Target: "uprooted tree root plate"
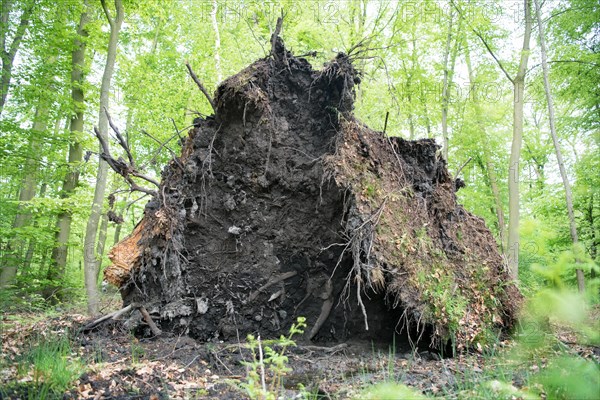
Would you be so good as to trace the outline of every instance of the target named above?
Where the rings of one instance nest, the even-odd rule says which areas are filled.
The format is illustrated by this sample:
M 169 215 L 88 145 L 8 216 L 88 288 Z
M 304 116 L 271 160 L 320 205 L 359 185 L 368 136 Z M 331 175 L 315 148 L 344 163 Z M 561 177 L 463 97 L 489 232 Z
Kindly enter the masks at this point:
M 426 337 L 437 347 L 450 341 L 460 351 L 513 324 L 521 297 L 506 271 L 494 240 L 483 220 L 465 211 L 456 201 L 457 183 L 450 175 L 433 139 L 408 141 L 369 129 L 353 116 L 354 87 L 361 79 L 352 64 L 352 55 L 340 54 L 318 72 L 304 59 L 292 55 L 277 36 L 271 54 L 221 83 L 214 98 L 215 116 L 196 120 L 179 158 L 165 167 L 158 192 L 145 208 L 145 216 L 131 236 L 111 250 L 112 265 L 105 274 L 109 281 L 120 287 L 125 304 L 143 304 L 160 328 L 205 341 L 238 339 L 257 332 L 264 337 L 279 337 L 299 315 L 307 318 L 306 340 L 326 342 L 354 339 L 391 340 L 395 332 L 409 332 L 411 342 Z M 137 312 L 128 321 L 131 326 L 145 327 Z

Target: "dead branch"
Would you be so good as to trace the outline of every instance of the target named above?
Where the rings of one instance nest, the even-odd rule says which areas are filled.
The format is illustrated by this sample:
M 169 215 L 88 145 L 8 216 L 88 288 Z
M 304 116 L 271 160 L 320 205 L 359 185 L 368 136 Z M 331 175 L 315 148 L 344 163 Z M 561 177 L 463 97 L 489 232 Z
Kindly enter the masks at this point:
M 216 107 L 214 101 L 202 83 L 192 69 L 189 63 L 190 62 L 186 62 L 186 66 L 191 77 L 204 95 L 210 104 L 212 108 L 214 113 L 216 114 Z
M 133 304 L 131 304 L 121 309 L 106 315 L 93 321 L 82 328 L 82 332 L 88 332 L 97 326 L 107 321 L 116 319 L 133 308 Z
M 333 287 L 332 283 L 330 279 L 327 279 L 325 286 L 325 293 L 326 297 L 322 305 L 320 314 L 309 334 L 309 340 L 313 339 L 319 331 L 329 316 L 333 305 Z
M 174 126 L 176 133 L 167 139 L 164 143 L 165 146 L 171 142 L 175 137 L 179 138 L 182 144 L 184 140 L 180 133 L 191 127 L 195 125 L 191 125 L 186 127 L 179 130 L 173 118 L 169 118 L 172 122 Z M 153 157 L 146 163 L 152 165 L 156 160 L 162 149 L 162 147 L 159 147 L 154 153 Z
M 184 139 L 183 139 L 180 134 L 189 128 L 194 126 L 193 124 L 183 128 L 180 130 L 179 130 L 175 121 L 173 118 L 170 118 L 171 121 L 173 125 L 177 135 L 181 142 L 183 142 Z M 175 135 L 174 135 L 166 142 L 169 143 Z
M 153 179 L 146 176 L 138 171 L 133 163 L 129 164 L 120 157 L 116 160 L 111 154 L 108 144 L 99 131 L 97 127 L 94 127 L 94 132 L 101 146 L 102 150 L 100 157 L 108 163 L 111 168 L 128 182 L 132 191 L 138 191 L 152 195 L 156 195 L 155 191 L 140 186 L 130 177 L 132 176 L 137 177 L 155 185 L 155 186 L 159 187 L 159 183 Z M 133 160 L 128 147 L 119 132 L 118 134 L 119 140 L 121 145 L 127 153 L 130 160 Z
M 256 299 L 261 292 L 263 292 L 270 287 L 277 283 L 295 276 L 297 273 L 297 271 L 289 271 L 269 280 L 266 284 L 262 286 L 255 291 L 249 295 L 248 300 L 250 302 Z
M 159 336 L 163 333 L 162 332 L 156 325 L 145 308 L 144 306 L 139 306 L 138 309 L 146 322 L 148 324 L 152 331 L 155 336 Z
M 473 27 L 469 25 L 469 27 L 474 34 L 479 38 L 484 45 L 486 49 L 498 65 L 501 70 L 510 82 L 514 84 L 514 80 L 512 76 L 508 72 L 505 68 L 503 64 L 496 55 L 491 47 L 481 33 Z M 456 9 L 460 16 L 464 19 L 465 17 L 462 9 L 452 0 L 451 1 L 451 5 Z
M 135 167 L 135 163 L 128 144 L 124 139 L 117 127 L 114 124 L 108 111 L 106 107 L 104 107 L 104 110 L 111 128 L 115 133 L 120 145 L 125 151 L 129 160 L 131 166 Z
M 297 348 L 300 350 L 305 350 L 312 353 L 313 352 L 322 352 L 330 354 L 334 354 L 338 352 L 348 348 L 350 346 L 346 343 L 342 343 L 340 344 L 335 346 L 329 347 L 322 346 L 304 345 L 299 345 Z
M 275 58 L 276 56 L 276 49 L 277 37 L 280 35 L 282 26 L 283 18 L 283 16 L 281 16 L 277 19 L 275 31 L 273 33 L 271 37 L 271 53 Z
M 466 165 L 470 164 L 469 163 L 472 159 L 472 157 L 468 157 L 470 158 L 461 166 L 459 168 L 455 174 L 455 179 L 458 178 L 458 177 Z
M 183 166 L 176 155 L 172 149 L 167 146 L 167 144 L 170 140 L 170 139 L 164 143 L 159 141 L 159 140 L 152 135 L 146 131 L 142 129 L 141 132 L 156 142 L 160 145 L 157 151 L 158 155 L 162 149 L 165 148 L 169 151 L 173 159 L 178 166 L 182 171 L 184 171 L 184 167 Z
M 389 113 L 389 111 L 386 112 L 385 120 L 384 124 L 383 133 L 385 135 L 388 123 Z

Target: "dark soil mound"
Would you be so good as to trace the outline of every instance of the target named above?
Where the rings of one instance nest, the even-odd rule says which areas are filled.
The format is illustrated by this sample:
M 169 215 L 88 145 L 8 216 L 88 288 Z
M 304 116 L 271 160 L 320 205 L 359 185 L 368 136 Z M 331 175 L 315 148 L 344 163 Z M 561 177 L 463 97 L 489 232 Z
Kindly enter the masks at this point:
M 184 331 L 201 340 L 244 338 L 250 332 L 272 337 L 285 333 L 297 316 L 307 317 L 307 339 L 326 341 L 353 338 L 389 339 L 406 325 L 422 332 L 429 326 L 434 344 L 452 339 L 459 349 L 485 338 L 490 329 L 511 327 L 520 297 L 504 268 L 495 241 L 483 222 L 456 203 L 455 185 L 433 140 L 406 141 L 374 131 L 357 121 L 352 114 L 355 84 L 361 81 L 348 56 L 342 53 L 318 72 L 304 59 L 294 57 L 278 38 L 273 55 L 257 61 L 220 85 L 215 96 L 216 116 L 196 121 L 179 159 L 166 166 L 158 195 L 146 206 L 145 217 L 133 234 L 111 251 L 114 264 L 107 272 L 107 279 L 121 287 L 125 303 L 143 302 L 164 330 Z

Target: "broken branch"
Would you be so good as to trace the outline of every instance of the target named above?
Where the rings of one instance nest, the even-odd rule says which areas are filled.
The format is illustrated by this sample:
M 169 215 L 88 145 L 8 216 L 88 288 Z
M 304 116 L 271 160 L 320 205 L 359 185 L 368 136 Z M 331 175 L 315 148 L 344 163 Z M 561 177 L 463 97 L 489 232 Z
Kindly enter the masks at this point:
M 470 158 L 461 166 L 460 166 L 455 175 L 455 180 L 459 176 L 463 169 L 472 159 L 472 157 L 468 157 Z
M 191 67 L 189 63 L 190 62 L 186 62 L 186 66 L 191 77 L 204 95 L 210 104 L 214 112 L 216 113 L 216 107 L 212 98 L 209 94 L 207 90 L 194 72 Z
M 105 106 L 104 110 L 111 128 L 115 133 L 120 145 L 125 151 L 129 160 L 131 166 L 135 166 L 134 160 L 127 142 L 124 139 L 117 127 L 114 125 L 112 120 L 108 111 Z
M 162 332 L 157 326 L 152 319 L 147 311 L 144 306 L 139 306 L 138 309 L 146 322 L 148 324 L 152 331 L 155 336 L 159 336 L 163 333 Z
M 157 151 L 157 155 L 163 149 L 161 148 L 165 148 L 169 151 L 175 162 L 182 171 L 184 171 L 183 165 L 181 163 L 176 155 L 172 149 L 167 146 L 168 141 L 170 141 L 170 139 L 166 142 L 163 143 L 153 136 L 146 131 L 142 129 L 141 132 L 147 136 L 152 139 L 160 145 Z
M 257 289 L 255 292 L 251 293 L 248 299 L 249 302 L 254 301 L 259 294 L 267 289 L 273 285 L 277 283 L 297 275 L 297 271 L 289 271 L 287 272 L 282 274 L 270 280 L 264 285 Z
M 133 305 L 131 304 L 128 306 L 99 318 L 84 326 L 82 329 L 83 333 L 88 332 L 97 326 L 109 320 L 114 320 L 131 309 Z
M 271 37 L 271 53 L 275 58 L 276 56 L 276 46 L 277 38 L 280 34 L 282 26 L 283 18 L 283 16 L 281 16 L 277 19 L 275 31 L 273 33 Z
M 147 194 L 156 195 L 155 191 L 142 187 L 137 184 L 131 179 L 130 175 L 142 179 L 159 187 L 159 183 L 153 179 L 137 171 L 133 162 L 131 164 L 127 164 L 120 156 L 118 159 L 113 158 L 110 152 L 108 144 L 99 131 L 97 127 L 94 127 L 94 133 L 100 143 L 102 150 L 100 157 L 107 162 L 110 167 L 127 181 L 130 186 L 131 190 L 139 191 Z M 125 142 L 121 143 L 131 160 L 132 160 L 131 154 Z M 123 140 L 122 136 L 118 133 L 121 137 L 120 142 Z
M 331 312 L 333 305 L 333 287 L 332 283 L 330 279 L 327 279 L 325 286 L 325 293 L 326 297 L 322 305 L 320 314 L 315 324 L 311 330 L 309 334 L 309 340 L 312 340 L 317 334 L 329 316 Z
M 384 135 L 385 135 L 387 127 L 389 115 L 389 111 L 386 112 L 386 113 L 384 125 L 383 131 Z

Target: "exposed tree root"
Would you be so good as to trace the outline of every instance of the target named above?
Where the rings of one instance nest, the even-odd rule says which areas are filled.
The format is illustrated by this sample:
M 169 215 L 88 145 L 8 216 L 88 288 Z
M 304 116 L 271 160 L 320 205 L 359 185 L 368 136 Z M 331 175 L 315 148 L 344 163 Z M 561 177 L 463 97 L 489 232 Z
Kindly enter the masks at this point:
M 248 296 L 248 302 L 252 302 L 257 298 L 259 294 L 263 292 L 270 287 L 280 282 L 290 278 L 297 275 L 297 271 L 289 271 L 269 280 L 266 284 L 262 286 Z
M 315 337 L 329 316 L 334 303 L 333 298 L 333 286 L 331 280 L 327 279 L 325 285 L 325 290 L 321 296 L 325 298 L 321 308 L 321 312 L 315 324 L 311 330 L 308 337 L 310 341 Z

